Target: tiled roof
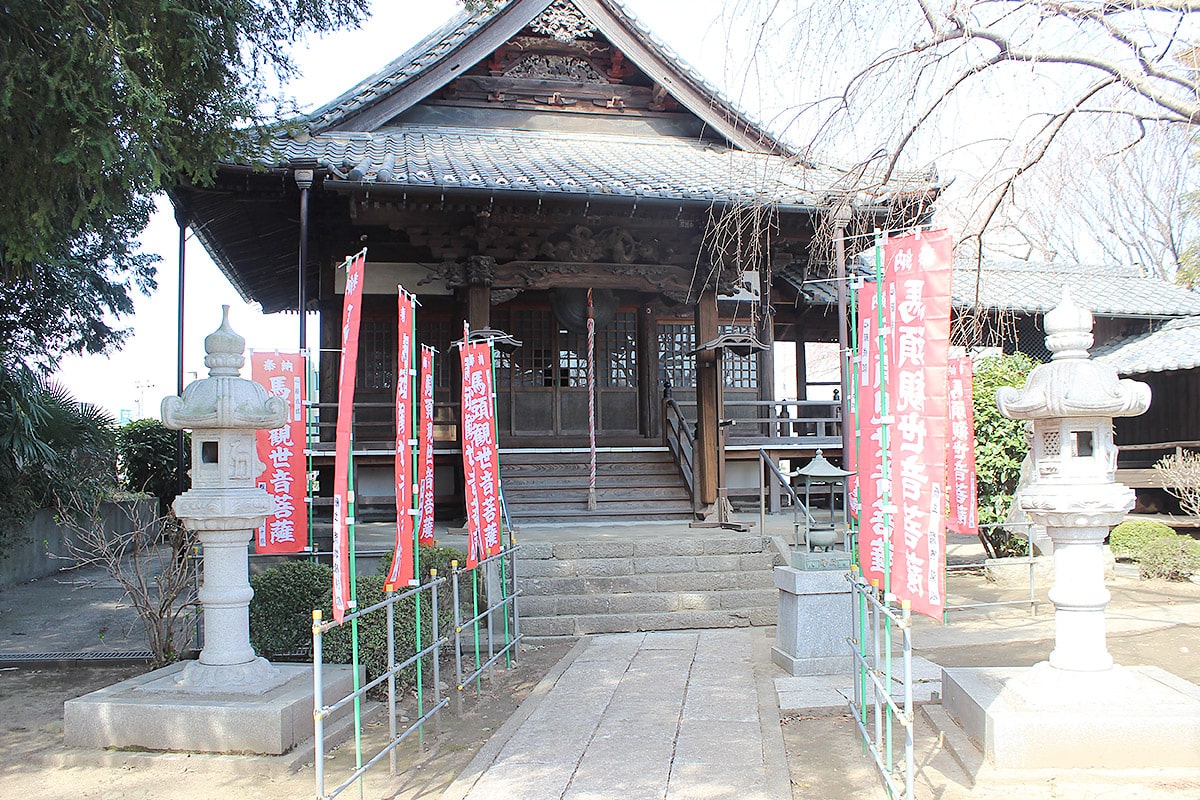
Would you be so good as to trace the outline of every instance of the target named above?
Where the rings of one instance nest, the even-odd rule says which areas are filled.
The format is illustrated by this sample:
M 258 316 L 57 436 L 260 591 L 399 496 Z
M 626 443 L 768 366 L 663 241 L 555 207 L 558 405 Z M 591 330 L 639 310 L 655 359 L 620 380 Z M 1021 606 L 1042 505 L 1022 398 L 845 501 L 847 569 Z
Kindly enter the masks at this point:
M 1121 375 L 1131 375 L 1167 371 L 1192 369 L 1200 366 L 1200 317 L 1193 316 L 1168 321 L 1156 330 L 1114 342 L 1093 350 L 1093 358 L 1112 367 Z
M 1179 287 L 1158 278 L 1141 275 L 1136 267 L 1117 265 L 1083 265 L 1059 263 L 1001 262 L 985 260 L 978 270 L 973 259 L 960 257 L 955 264 L 952 287 L 953 304 L 957 308 L 969 308 L 976 305 L 978 281 L 978 305 L 984 308 L 1027 313 L 1043 313 L 1052 309 L 1061 301 L 1063 286 L 1069 287 L 1073 300 L 1099 316 L 1168 317 L 1200 314 L 1200 293 Z M 831 304 L 836 302 L 836 287 L 831 283 L 804 283 L 801 288 L 796 276 L 785 270 L 782 277 L 798 288 L 812 304 Z M 852 262 L 852 271 L 865 276 L 873 275 L 873 258 L 869 251 Z
M 324 132 L 336 127 L 339 122 L 411 83 L 443 59 L 454 53 L 510 8 L 503 4 L 497 12 L 463 11 L 377 72 L 338 97 L 309 114 L 303 121 L 309 132 Z M 713 109 L 726 108 L 754 138 L 765 144 L 787 150 L 786 146 L 741 110 L 720 90 L 661 40 L 618 0 L 597 0 L 618 21 L 666 62 L 674 72 L 701 93 Z
M 380 70 L 330 102 L 310 113 L 305 121 L 310 129 L 321 129 L 333 124 L 402 86 L 429 66 L 457 48 L 462 42 L 468 39 L 490 19 L 492 13 L 463 11 Z
M 409 126 L 370 133 L 326 134 L 279 140 L 276 155 L 280 162 L 314 161 L 329 170 L 328 178 L 374 185 L 452 189 L 472 188 L 561 195 L 647 197 L 697 201 L 759 202 L 810 207 L 821 206 L 844 185 L 863 185 L 857 172 L 852 180 L 842 170 L 778 156 L 751 153 L 684 139 L 513 130 Z M 891 196 L 904 191 L 921 192 L 933 189 L 924 176 L 898 176 L 885 187 Z M 868 204 L 880 198 L 860 189 L 854 200 Z
M 1033 313 L 1050 311 L 1061 301 L 1063 286 L 1068 287 L 1075 302 L 1101 316 L 1179 316 L 1200 313 L 1200 293 L 1181 288 L 1158 278 L 1141 275 L 1136 267 L 1113 265 L 1085 265 L 1049 263 L 984 261 L 977 302 L 983 307 Z M 958 262 L 955 269 L 953 290 L 956 302 L 969 306 L 976 303 L 976 271 L 973 263 Z

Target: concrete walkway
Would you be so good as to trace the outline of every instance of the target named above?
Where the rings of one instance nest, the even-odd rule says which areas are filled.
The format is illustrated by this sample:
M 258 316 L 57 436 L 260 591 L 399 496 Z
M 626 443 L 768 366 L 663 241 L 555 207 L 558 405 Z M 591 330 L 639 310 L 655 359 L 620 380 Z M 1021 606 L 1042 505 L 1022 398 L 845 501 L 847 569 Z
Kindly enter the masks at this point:
M 791 794 L 764 629 L 736 629 L 599 635 L 583 639 L 543 681 L 515 715 L 497 733 L 444 794 L 443 800 L 611 800 L 778 800 Z

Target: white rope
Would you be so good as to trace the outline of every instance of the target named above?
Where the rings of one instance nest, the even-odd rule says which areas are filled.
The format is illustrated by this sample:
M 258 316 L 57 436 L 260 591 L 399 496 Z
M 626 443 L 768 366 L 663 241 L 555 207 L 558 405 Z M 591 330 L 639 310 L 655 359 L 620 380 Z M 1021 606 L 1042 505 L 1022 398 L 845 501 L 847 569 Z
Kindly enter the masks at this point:
M 595 510 L 596 506 L 596 427 L 595 404 L 595 324 L 592 289 L 588 289 L 587 296 L 587 334 L 588 338 L 587 369 L 589 416 L 589 444 L 590 450 L 588 499 L 587 504 L 588 510 Z

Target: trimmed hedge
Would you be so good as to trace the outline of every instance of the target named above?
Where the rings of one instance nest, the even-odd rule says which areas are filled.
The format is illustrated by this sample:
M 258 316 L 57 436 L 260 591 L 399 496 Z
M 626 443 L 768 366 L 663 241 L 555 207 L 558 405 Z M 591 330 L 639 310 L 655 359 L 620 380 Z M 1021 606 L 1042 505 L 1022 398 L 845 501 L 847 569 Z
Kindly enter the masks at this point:
M 1200 541 L 1173 532 L 1169 535 L 1154 539 L 1145 549 L 1139 561 L 1139 572 L 1142 579 L 1157 578 L 1175 581 L 1186 581 L 1191 575 L 1200 571 Z
M 269 568 L 249 579 L 255 594 L 249 606 L 251 644 L 258 654 L 269 659 L 285 656 L 312 656 L 312 610 L 321 607 L 322 601 L 331 594 L 332 568 L 328 565 L 302 560 L 289 560 L 276 567 Z
M 1176 535 L 1174 531 L 1165 524 L 1150 520 L 1127 520 L 1114 527 L 1109 536 L 1109 544 L 1115 557 L 1139 561 L 1146 550 L 1153 542 L 1163 537 Z

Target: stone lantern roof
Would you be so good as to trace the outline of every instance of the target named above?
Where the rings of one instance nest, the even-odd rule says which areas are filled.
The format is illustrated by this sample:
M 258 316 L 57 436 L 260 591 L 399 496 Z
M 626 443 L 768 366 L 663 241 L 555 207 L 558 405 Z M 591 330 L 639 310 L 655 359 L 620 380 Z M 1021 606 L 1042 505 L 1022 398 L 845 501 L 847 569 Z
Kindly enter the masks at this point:
M 209 369 L 209 377 L 191 382 L 180 397 L 167 397 L 163 399 L 161 411 L 164 424 L 172 429 L 270 429 L 282 425 L 288 418 L 288 406 L 282 398 L 269 397 L 261 385 L 240 377 L 240 369 L 244 363 L 245 339 L 229 326 L 229 305 L 223 305 L 221 326 L 205 338 L 205 364 Z
M 1076 305 L 1065 287 L 1059 305 L 1045 316 L 1046 343 L 1053 355 L 1051 362 L 1034 367 L 1023 389 L 1004 387 L 997 391 L 997 402 L 1002 415 L 1014 419 L 1038 419 L 1105 416 L 1109 417 L 1141 415 L 1149 406 L 1151 397 L 1149 387 L 1144 383 L 1120 378 L 1112 367 L 1089 359 L 1088 350 L 1093 342 L 1091 312 Z

